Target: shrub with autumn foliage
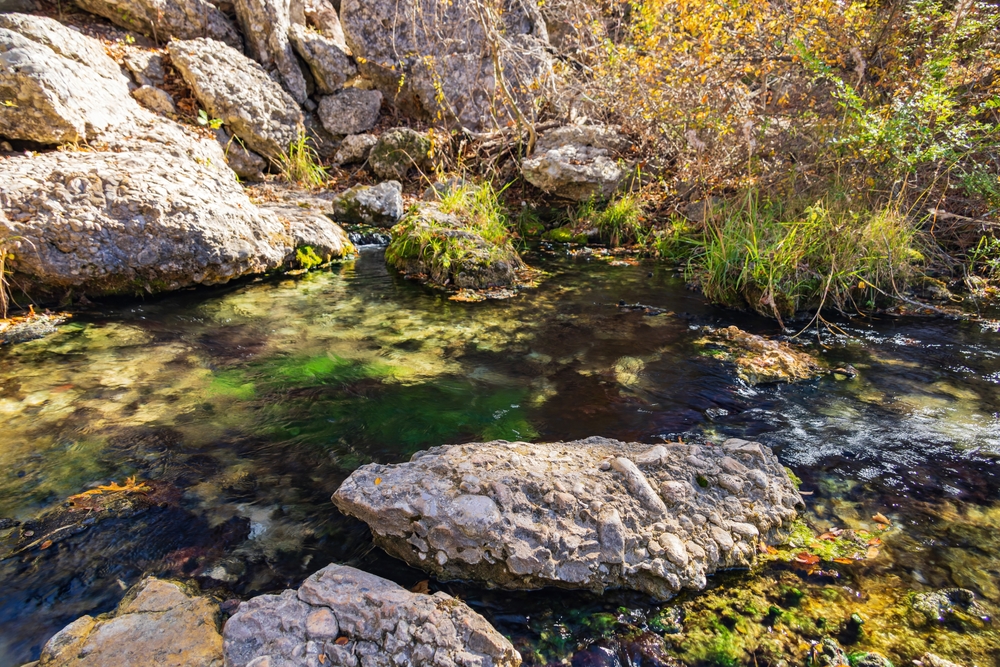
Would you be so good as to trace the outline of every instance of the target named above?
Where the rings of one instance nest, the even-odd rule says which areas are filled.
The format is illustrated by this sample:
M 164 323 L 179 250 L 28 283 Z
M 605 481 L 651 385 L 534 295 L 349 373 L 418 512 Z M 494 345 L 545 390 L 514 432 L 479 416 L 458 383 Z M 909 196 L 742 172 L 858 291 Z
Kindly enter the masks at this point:
M 875 3 L 854 0 L 635 0 L 604 12 L 614 20 L 594 21 L 591 29 L 604 36 L 598 47 L 582 52 L 573 83 L 586 92 L 578 97 L 592 101 L 588 112 L 623 125 L 636 141 L 646 161 L 645 172 L 659 175 L 661 247 L 679 247 L 689 253 L 691 272 L 719 302 L 739 301 L 761 312 L 785 312 L 825 304 L 856 305 L 848 290 L 860 283 L 887 296 L 900 292 L 911 273 L 905 263 L 937 259 L 936 269 L 959 265 L 953 262 L 984 246 L 980 239 L 995 227 L 980 224 L 1000 211 L 1000 3 L 970 0 L 890 0 Z M 746 208 L 745 201 L 785 216 L 766 235 L 794 279 L 794 293 L 775 294 L 778 282 L 736 285 L 750 274 L 746 265 L 767 265 L 758 248 L 741 242 L 749 221 L 768 218 Z M 883 227 L 884 220 L 893 220 L 893 240 L 870 239 L 870 251 L 857 266 L 836 265 L 852 254 L 831 256 L 811 244 L 784 242 L 785 235 L 807 226 L 820 238 L 849 239 Z M 691 220 L 694 243 L 667 243 L 681 214 Z M 739 203 L 715 207 L 716 215 L 690 215 L 692 201 L 707 204 L 719 201 Z M 720 267 L 712 248 L 727 238 L 725 258 L 731 267 Z M 837 215 L 815 216 L 817 209 L 829 210 L 832 201 Z M 845 291 L 832 296 L 827 286 L 840 284 Z M 721 284 L 736 291 L 712 291 Z M 874 252 L 886 262 L 871 262 Z

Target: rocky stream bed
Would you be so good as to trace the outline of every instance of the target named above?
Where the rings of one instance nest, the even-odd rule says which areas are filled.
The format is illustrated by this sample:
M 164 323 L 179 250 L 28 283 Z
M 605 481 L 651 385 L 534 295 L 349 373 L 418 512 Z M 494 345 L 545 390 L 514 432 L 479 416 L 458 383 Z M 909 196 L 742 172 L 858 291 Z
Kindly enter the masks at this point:
M 705 334 L 733 324 L 774 338 L 772 324 L 707 307 L 663 265 L 612 266 L 606 261 L 538 252 L 525 257 L 547 274 L 537 287 L 505 301 L 463 303 L 388 271 L 378 250 L 364 250 L 357 259 L 301 276 L 235 284 L 77 311 L 46 338 L 0 347 L 0 406 L 5 432 L 0 483 L 0 663 L 18 664 L 41 657 L 41 665 L 138 664 L 156 654 L 156 664 L 381 664 L 398 654 L 415 664 L 516 664 L 514 650 L 527 665 L 792 665 L 950 660 L 966 667 L 996 665 L 1000 642 L 992 618 L 997 602 L 997 378 L 996 331 L 981 323 L 921 319 L 840 323 L 845 335 L 802 336 L 789 347 L 811 354 L 821 372 L 800 382 L 748 384 L 726 335 Z M 132 655 L 105 640 L 126 626 L 142 634 L 173 617 L 189 643 L 144 641 Z M 423 500 L 400 466 L 417 453 Z M 372 505 L 370 489 L 384 490 L 394 507 Z M 539 455 L 564 473 L 540 472 Z M 487 562 L 511 548 L 503 569 Z M 558 553 L 577 553 L 559 569 Z M 468 445 L 501 439 L 522 444 Z M 549 450 L 531 442 L 562 442 Z

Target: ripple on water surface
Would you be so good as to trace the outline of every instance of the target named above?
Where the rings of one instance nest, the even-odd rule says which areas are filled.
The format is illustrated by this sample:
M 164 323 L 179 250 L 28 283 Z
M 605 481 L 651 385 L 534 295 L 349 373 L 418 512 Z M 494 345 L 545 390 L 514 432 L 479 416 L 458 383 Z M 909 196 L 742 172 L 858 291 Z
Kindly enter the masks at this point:
M 81 614 L 109 611 L 144 572 L 193 578 L 225 599 L 290 587 L 330 561 L 350 562 L 410 586 L 424 577 L 374 550 L 365 527 L 340 515 L 328 500 L 344 477 L 362 463 L 400 461 L 428 446 L 485 439 L 564 440 L 596 435 L 651 442 L 682 437 L 751 436 L 773 446 L 813 492 L 806 517 L 814 530 L 863 527 L 875 511 L 892 516 L 895 525 L 878 560 L 812 576 L 783 566 L 717 577 L 712 592 L 659 605 L 630 594 L 507 594 L 454 584 L 431 584 L 464 596 L 518 642 L 529 664 L 563 660 L 602 636 L 607 651 L 634 651 L 638 629 L 685 638 L 692 647 L 672 649 L 690 662 L 727 662 L 768 654 L 754 629 L 769 622 L 758 607 L 788 587 L 802 592 L 785 651 L 817 631 L 816 619 L 856 611 L 888 618 L 905 591 L 958 586 L 972 589 L 988 604 L 1000 602 L 996 466 L 1000 364 L 992 332 L 968 323 L 923 320 L 850 324 L 820 352 L 832 364 L 852 363 L 861 373 L 855 381 L 822 380 L 793 386 L 747 387 L 729 369 L 695 345 L 700 325 L 738 325 L 759 333 L 776 333 L 763 321 L 707 307 L 663 266 L 616 267 L 576 260 L 534 258 L 550 274 L 538 288 L 506 302 L 458 303 L 387 272 L 378 253 L 364 253 L 358 261 L 302 277 L 181 293 L 146 303 L 107 308 L 100 318 L 82 315 L 49 338 L 0 350 L 0 517 L 22 523 L 0 531 L 0 665 L 32 659 L 48 636 Z M 114 506 L 65 502 L 73 494 L 134 475 L 152 490 Z M 713 631 L 706 615 L 741 590 L 749 612 Z M 975 649 L 953 640 L 955 658 L 998 655 L 994 635 L 977 633 Z M 926 644 L 899 641 L 897 650 L 877 642 L 874 631 L 867 642 L 902 659 Z M 665 312 L 653 316 L 616 307 L 619 300 L 656 306 Z M 677 611 L 690 619 L 673 627 L 663 619 Z M 969 629 L 942 628 L 940 641 L 957 636 Z M 926 638 L 938 631 L 924 628 L 911 635 Z

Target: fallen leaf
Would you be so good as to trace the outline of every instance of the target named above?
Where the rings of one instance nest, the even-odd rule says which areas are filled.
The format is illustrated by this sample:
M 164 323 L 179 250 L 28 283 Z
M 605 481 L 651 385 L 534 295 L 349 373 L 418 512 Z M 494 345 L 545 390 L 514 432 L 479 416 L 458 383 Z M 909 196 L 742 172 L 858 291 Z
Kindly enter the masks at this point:
M 52 546 L 53 543 L 52 540 L 46 540 L 40 545 L 40 549 L 43 550 L 47 549 Z
M 886 525 L 886 526 L 891 525 L 891 521 L 882 514 L 878 513 L 871 518 L 878 523 Z
M 318 656 L 318 660 L 321 664 L 325 664 L 327 658 L 326 654 L 319 654 Z
M 795 556 L 795 562 L 806 565 L 814 565 L 820 562 L 820 558 L 814 555 L 807 552 L 801 552 Z
M 837 563 L 844 564 L 853 564 L 851 563 L 855 562 L 848 558 L 834 558 L 833 561 Z
M 421 580 L 410 589 L 411 592 L 422 594 L 429 594 L 429 580 Z
M 873 537 L 866 543 L 870 546 L 879 546 L 882 544 L 882 540 L 878 537 Z
M 875 558 L 879 555 L 880 551 L 877 547 L 872 546 L 867 549 L 866 558 L 870 560 Z
M 374 481 L 374 483 L 376 486 L 381 484 L 382 482 L 382 478 L 380 477 L 376 477 Z
M 819 535 L 818 539 L 823 540 L 835 541 L 840 535 L 831 531 L 830 532 L 826 532 L 820 535 Z
M 349 640 L 346 636 L 341 636 L 336 639 L 334 643 L 337 645 L 341 645 L 342 646 L 347 644 Z

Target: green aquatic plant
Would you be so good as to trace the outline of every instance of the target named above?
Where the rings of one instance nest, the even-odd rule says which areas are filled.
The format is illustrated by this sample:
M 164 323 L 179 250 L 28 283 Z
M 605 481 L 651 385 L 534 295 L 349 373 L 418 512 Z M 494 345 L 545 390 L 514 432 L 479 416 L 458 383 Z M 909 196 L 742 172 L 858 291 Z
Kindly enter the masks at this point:
M 311 246 L 302 246 L 296 250 L 296 261 L 301 268 L 307 270 L 311 269 L 324 263 L 323 259 L 319 256 Z

